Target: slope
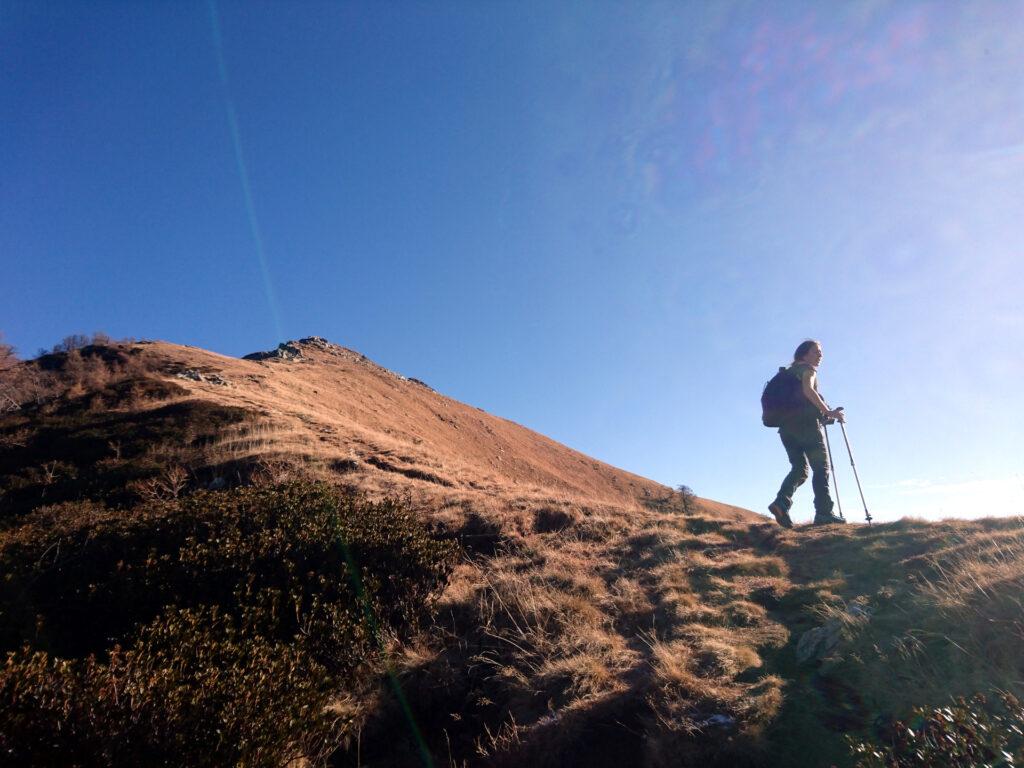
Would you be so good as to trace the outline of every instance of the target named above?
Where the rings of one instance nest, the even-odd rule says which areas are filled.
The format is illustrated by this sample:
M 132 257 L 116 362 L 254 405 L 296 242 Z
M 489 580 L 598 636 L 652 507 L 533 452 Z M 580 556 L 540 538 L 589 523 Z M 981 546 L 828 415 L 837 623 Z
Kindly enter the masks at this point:
M 529 530 L 549 517 L 600 508 L 631 509 L 671 498 L 670 488 L 600 462 L 519 425 L 441 395 L 424 384 L 384 369 L 357 353 L 315 337 L 280 345 L 276 351 L 236 359 L 199 349 L 160 342 L 88 347 L 79 351 L 46 356 L 34 362 L 40 371 L 60 373 L 59 397 L 21 413 L 20 428 L 30 431 L 44 427 L 37 417 L 74 417 L 89 434 L 87 452 L 95 462 L 124 455 L 120 434 L 110 433 L 104 445 L 94 427 L 111 416 L 125 423 L 147 423 L 177 409 L 189 426 L 185 441 L 150 430 L 146 452 L 167 464 L 187 466 L 196 482 L 232 483 L 240 470 L 257 465 L 270 474 L 301 470 L 302 474 L 338 479 L 371 495 L 406 494 L 420 507 L 455 525 L 483 512 L 510 532 Z M 66 456 L 35 456 L 31 450 L 15 450 L 0 473 L 16 475 L 28 465 Z M 718 514 L 744 518 L 749 512 L 708 500 L 699 503 Z M 206 415 L 191 415 L 221 413 L 223 421 L 205 435 Z
M 95 345 L 30 362 L 23 408 L 0 419 L 1 554 L 46 531 L 20 522 L 31 509 L 66 499 L 90 498 L 127 510 L 142 500 L 188 498 L 196 490 L 314 478 L 377 498 L 397 495 L 440 535 L 459 542 L 462 556 L 435 606 L 433 622 L 412 638 L 390 638 L 387 669 L 369 689 L 337 692 L 333 709 L 361 735 L 333 753 L 333 765 L 669 765 L 851 765 L 846 734 L 877 740 L 892 717 L 904 717 L 912 704 L 941 703 L 951 694 L 1020 687 L 1022 535 L 1017 519 L 934 525 L 906 521 L 883 526 L 784 531 L 760 516 L 710 500 L 696 499 L 591 459 L 520 426 L 452 400 L 324 340 L 311 337 L 245 361 L 166 343 Z

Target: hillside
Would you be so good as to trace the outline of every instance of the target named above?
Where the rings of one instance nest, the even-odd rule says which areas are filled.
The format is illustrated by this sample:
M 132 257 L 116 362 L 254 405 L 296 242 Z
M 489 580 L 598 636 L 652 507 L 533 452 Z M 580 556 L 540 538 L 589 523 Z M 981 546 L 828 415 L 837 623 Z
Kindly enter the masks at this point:
M 119 657 L 107 637 L 139 647 L 130 621 L 93 637 L 92 646 L 58 625 L 74 611 L 95 611 L 99 583 L 114 592 L 158 563 L 216 562 L 246 550 L 248 538 L 279 542 L 222 573 L 245 579 L 246 568 L 272 568 L 292 537 L 328 549 L 314 531 L 332 513 L 325 493 L 281 484 L 315 480 L 375 503 L 397 497 L 414 519 L 391 507 L 351 507 L 352 542 L 363 541 L 384 570 L 364 573 L 363 582 L 374 595 L 376 649 L 339 668 L 339 684 L 324 692 L 341 745 L 301 752 L 310 763 L 316 753 L 334 765 L 751 765 L 853 765 L 848 736 L 880 745 L 914 705 L 943 706 L 951 695 L 1022 689 L 1024 531 L 1018 518 L 932 524 L 910 521 L 865 527 L 782 530 L 761 516 L 716 501 L 694 498 L 599 462 L 523 427 L 462 404 L 323 339 L 311 338 L 242 360 L 166 343 L 102 344 L 45 356 L 24 365 L 16 382 L 22 405 L 0 419 L 0 556 L 12 573 L 4 590 L 5 652 L 26 645 L 49 670 L 96 653 L 114 678 Z M 138 603 L 188 612 L 206 610 L 191 596 L 206 589 L 219 607 L 236 605 L 201 574 L 171 565 L 158 601 L 142 586 Z M 62 700 L 56 694 L 3 701 L 4 691 L 25 691 L 21 676 L 0 687 L 0 710 L 28 724 Z M 289 659 L 287 631 L 267 650 L 262 632 L 244 658 Z M 50 608 L 27 594 L 44 583 L 64 584 Z M 226 518 L 250 533 L 214 533 Z M 164 628 L 154 606 L 138 621 Z M 249 764 L 274 764 L 270 746 Z M 275 504 L 296 512 L 281 524 Z M 105 558 L 75 571 L 99 550 Z M 165 546 L 166 531 L 186 526 Z M 285 685 L 279 697 L 300 696 Z

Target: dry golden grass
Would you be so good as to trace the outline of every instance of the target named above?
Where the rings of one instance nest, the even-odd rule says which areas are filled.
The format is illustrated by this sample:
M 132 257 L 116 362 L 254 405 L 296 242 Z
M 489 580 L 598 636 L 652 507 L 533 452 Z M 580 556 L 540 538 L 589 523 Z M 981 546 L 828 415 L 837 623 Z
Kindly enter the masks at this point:
M 631 512 L 643 502 L 673 496 L 669 489 L 585 456 L 532 431 L 453 400 L 377 366 L 353 351 L 331 345 L 303 344 L 303 360 L 242 361 L 197 349 L 158 342 L 136 345 L 138 365 L 157 371 L 197 370 L 224 378 L 227 387 L 204 381 L 173 379 L 195 397 L 218 403 L 244 407 L 254 414 L 253 421 L 223 439 L 223 459 L 247 456 L 257 452 L 296 453 L 328 465 L 333 460 L 358 460 L 358 484 L 375 489 L 407 488 L 436 496 L 440 495 L 439 480 L 472 497 L 502 498 L 511 504 L 524 501 L 536 508 L 548 502 L 560 508 L 595 509 L 603 506 Z M 385 462 L 388 468 L 365 464 L 368 458 Z M 722 510 L 743 514 L 723 505 Z
M 1024 584 L 1024 530 L 1013 520 L 929 524 L 904 521 L 897 524 L 784 532 L 770 525 L 707 515 L 694 518 L 645 510 L 623 520 L 599 540 L 575 535 L 576 522 L 555 534 L 528 534 L 508 541 L 504 550 L 477 563 L 450 587 L 446 610 L 463 615 L 462 634 L 477 620 L 484 629 L 476 657 L 490 668 L 485 680 L 488 702 L 504 701 L 484 751 L 492 762 L 507 754 L 545 764 L 545 755 L 575 749 L 586 718 L 608 718 L 610 710 L 626 730 L 638 732 L 636 765 L 663 766 L 702 762 L 715 765 L 848 764 L 846 748 L 836 731 L 870 733 L 872 718 L 884 712 L 903 713 L 913 704 L 942 703 L 950 694 L 1024 685 L 1020 649 L 1024 634 L 1021 588 Z M 835 619 L 841 624 L 842 641 L 824 662 L 795 666 L 792 646 L 801 633 Z M 563 729 L 561 741 L 552 737 L 553 722 Z M 802 732 L 803 747 L 787 739 Z
M 709 722 L 722 723 L 735 744 L 747 743 L 779 707 L 781 684 L 774 676 L 757 672 L 763 663 L 757 648 L 782 645 L 789 635 L 761 606 L 733 596 L 750 592 L 749 582 L 739 582 L 733 590 L 731 578 L 750 580 L 785 570 L 780 560 L 747 550 L 733 552 L 708 532 L 690 533 L 686 517 L 639 508 L 599 539 L 574 535 L 578 521 L 555 533 L 531 533 L 509 540 L 497 554 L 464 564 L 441 599 L 439 624 L 450 637 L 438 637 L 438 646 L 451 648 L 456 637 L 475 650 L 466 657 L 466 688 L 478 691 L 471 699 L 502 703 L 499 719 L 481 748 L 491 760 L 507 754 L 557 764 L 561 749 L 575 749 L 570 736 L 592 719 L 606 718 L 609 707 L 653 750 L 679 751 L 682 742 L 702 741 L 698 734 Z M 725 587 L 718 599 L 702 591 L 709 573 L 715 573 Z M 558 722 L 562 739 L 554 739 L 552 723 Z M 709 546 L 722 549 L 715 557 L 707 553 Z
M 306 345 L 303 360 L 253 362 L 158 342 L 139 346 L 136 365 L 150 374 L 193 369 L 218 374 L 229 384 L 174 379 L 194 399 L 245 408 L 251 415 L 206 445 L 161 444 L 150 447 L 156 459 L 192 470 L 251 464 L 253 481 L 278 481 L 296 474 L 346 484 L 374 499 L 395 495 L 467 550 L 439 602 L 437 623 L 416 642 L 394 651 L 393 667 L 430 749 L 453 765 L 476 762 L 491 765 L 725 765 L 844 764 L 838 732 L 869 727 L 871 716 L 990 685 L 1024 686 L 1020 650 L 1024 634 L 1024 528 L 1013 522 L 902 523 L 784 531 L 754 513 L 702 498 L 692 504 L 664 486 L 603 464 L 517 425 L 467 406 L 394 374 L 339 346 Z M 368 727 L 356 761 L 402 766 L 391 732 L 407 718 L 382 689 L 338 698 L 339 711 L 358 711 Z M 841 623 L 843 640 L 828 659 L 803 667 L 795 663 L 794 646 L 802 633 L 834 619 Z M 792 732 L 813 744 L 811 762 L 784 762 L 799 747 Z M 863 606 L 868 615 L 851 614 L 851 605 Z

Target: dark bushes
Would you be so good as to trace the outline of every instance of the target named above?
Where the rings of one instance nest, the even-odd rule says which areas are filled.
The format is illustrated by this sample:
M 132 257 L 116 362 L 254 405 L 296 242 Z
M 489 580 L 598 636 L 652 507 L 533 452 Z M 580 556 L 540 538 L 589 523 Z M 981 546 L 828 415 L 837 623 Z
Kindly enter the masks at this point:
M 34 360 L 18 361 L 9 345 L 0 344 L 0 413 L 11 410 L 16 411 L 30 404 L 40 405 L 50 400 L 63 396 L 74 397 L 125 379 L 150 377 L 153 361 L 147 361 L 130 340 L 115 342 L 104 334 L 98 333 L 91 336 L 73 335 L 66 338 L 48 353 L 43 352 Z
M 1013 766 L 1024 754 L 1024 705 L 1008 692 L 997 692 L 998 703 L 978 693 L 970 699 L 959 697 L 949 705 L 935 708 L 915 707 L 908 723 L 896 720 L 883 730 L 878 744 L 848 738 L 852 753 L 859 758 L 856 768 L 931 768 L 939 765 L 951 768 L 974 768 L 978 766 Z
M 0 524 L 41 505 L 86 498 L 124 507 L 140 499 L 134 483 L 159 476 L 170 464 L 168 453 L 179 453 L 184 458 L 194 458 L 228 426 L 244 420 L 248 413 L 242 408 L 218 405 L 198 400 L 184 400 L 138 410 L 106 410 L 124 401 L 147 400 L 151 407 L 154 402 L 186 393 L 175 383 L 140 379 L 121 382 L 81 397 L 50 402 L 44 407 L 31 406 L 20 413 L 0 417 L 0 486 L 6 491 L 0 498 Z
M 346 723 L 334 721 L 326 707 L 330 696 L 329 677 L 294 647 L 239 632 L 232 618 L 210 609 L 170 611 L 142 629 L 130 648 L 114 647 L 103 664 L 93 656 L 73 662 L 26 649 L 9 655 L 6 668 L 0 675 L 0 703 L 7 735 L 0 735 L 0 761 L 13 765 L 249 765 L 280 764 L 299 755 L 319 758 L 329 753 Z
M 414 517 L 395 502 L 366 503 L 321 485 L 296 484 L 198 494 L 176 502 L 153 502 L 125 513 L 82 502 L 33 511 L 14 529 L 0 535 L 0 645 L 10 653 L 0 677 L 0 721 L 12 724 L 0 733 L 0 762 L 11 765 L 59 762 L 63 764 L 275 764 L 300 754 L 321 760 L 347 733 L 352 724 L 335 720 L 326 707 L 334 695 L 353 689 L 373 673 L 384 642 L 405 636 L 418 625 L 453 566 L 453 544 L 432 539 Z

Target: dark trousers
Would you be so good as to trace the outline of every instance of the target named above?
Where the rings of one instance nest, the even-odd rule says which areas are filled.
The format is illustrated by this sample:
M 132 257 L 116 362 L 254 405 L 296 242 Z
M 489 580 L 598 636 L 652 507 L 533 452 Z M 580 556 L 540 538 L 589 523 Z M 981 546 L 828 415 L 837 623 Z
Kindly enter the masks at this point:
M 808 464 L 813 475 L 812 483 L 816 516 L 827 516 L 832 513 L 833 503 L 830 494 L 828 461 L 823 432 L 816 421 L 783 426 L 778 430 L 792 468 L 783 481 L 775 501 L 781 507 L 788 512 L 792 504 L 792 498 L 797 488 L 806 481 L 808 474 Z

